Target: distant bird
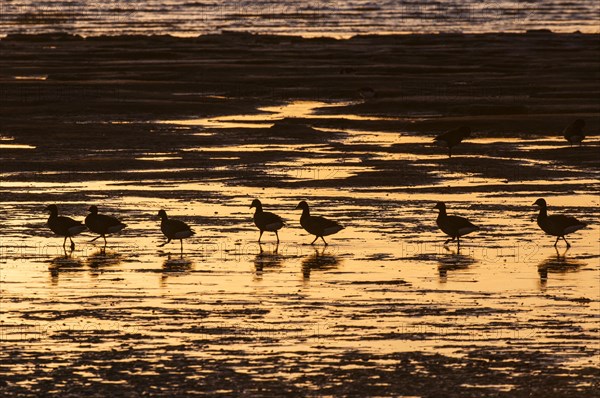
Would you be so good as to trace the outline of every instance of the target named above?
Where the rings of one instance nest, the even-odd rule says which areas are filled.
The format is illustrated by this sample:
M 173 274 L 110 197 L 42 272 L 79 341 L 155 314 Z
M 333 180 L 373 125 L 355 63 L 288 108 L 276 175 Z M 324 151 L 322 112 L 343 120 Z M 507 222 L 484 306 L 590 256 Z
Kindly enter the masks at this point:
M 435 209 L 439 209 L 439 213 L 436 222 L 439 228 L 446 234 L 451 237 L 444 242 L 444 245 L 451 241 L 457 240 L 458 247 L 460 247 L 460 237 L 466 235 L 479 229 L 480 228 L 473 224 L 465 218 L 457 216 L 448 216 L 446 212 L 446 205 L 442 202 L 438 202 L 434 208 Z
M 161 229 L 162 233 L 169 239 L 158 247 L 161 247 L 171 242 L 172 239 L 179 239 L 181 246 L 181 251 L 183 251 L 182 239 L 190 237 L 195 234 L 190 227 L 185 223 L 179 220 L 171 219 L 168 218 L 167 213 L 163 210 L 158 211 L 158 216 L 161 217 Z
M 260 231 L 258 242 L 260 242 L 262 235 L 264 231 L 275 232 L 277 239 L 277 243 L 279 243 L 278 230 L 285 226 L 285 223 L 283 219 L 274 213 L 268 212 L 263 211 L 262 205 L 259 199 L 254 199 L 251 204 L 249 208 L 256 208 L 253 218 L 255 224 Z
M 583 130 L 585 126 L 585 121 L 581 119 L 577 119 L 573 122 L 563 130 L 563 135 L 565 139 L 569 142 L 571 146 L 575 144 L 581 144 L 585 137 Z
M 470 127 L 466 126 L 462 126 L 439 135 L 433 139 L 434 141 L 441 145 L 448 146 L 448 154 L 451 159 L 452 153 L 452 148 L 457 145 L 466 138 L 470 137 L 471 131 Z
M 75 244 L 71 238 L 79 234 L 87 229 L 81 222 L 73 220 L 72 218 L 63 216 L 58 216 L 58 209 L 56 205 L 48 205 L 44 210 L 50 212 L 48 223 L 49 228 L 57 235 L 65 237 L 63 244 L 64 249 L 68 237 L 71 243 L 70 247 L 72 252 L 75 248 Z
M 366 101 L 367 100 L 374 98 L 376 96 L 376 92 L 373 88 L 369 87 L 361 87 L 358 91 L 361 98 Z
M 324 238 L 326 236 L 334 234 L 345 228 L 338 223 L 320 216 L 311 216 L 310 213 L 309 207 L 306 201 L 301 201 L 295 209 L 302 209 L 303 211 L 300 220 L 301 226 L 309 233 L 316 236 L 311 245 L 315 243 L 318 238 L 321 238 L 326 245 L 328 245 Z
M 540 210 L 537 219 L 538 226 L 545 232 L 550 235 L 557 237 L 554 247 L 556 247 L 559 240 L 561 237 L 566 243 L 568 248 L 571 246 L 565 238 L 565 235 L 572 233 L 587 226 L 587 224 L 579 221 L 573 217 L 562 215 L 555 215 L 547 216 L 547 204 L 545 199 L 539 198 L 533 205 L 539 206 Z
M 105 235 L 119 232 L 127 226 L 114 217 L 102 214 L 98 214 L 98 210 L 97 206 L 93 205 L 88 208 L 90 214 L 85 219 L 85 224 L 89 230 L 101 235 L 91 240 L 91 243 L 101 237 L 104 239 L 105 247 L 107 243 Z

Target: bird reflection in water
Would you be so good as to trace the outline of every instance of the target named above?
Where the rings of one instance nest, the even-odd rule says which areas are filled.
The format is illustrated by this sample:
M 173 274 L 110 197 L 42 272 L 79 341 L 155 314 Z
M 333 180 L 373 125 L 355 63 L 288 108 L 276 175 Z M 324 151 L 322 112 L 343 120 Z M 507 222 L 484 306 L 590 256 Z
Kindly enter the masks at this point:
M 456 251 L 444 246 L 444 249 L 449 253 L 447 254 L 441 255 L 438 259 L 439 262 L 438 269 L 440 281 L 444 283 L 447 281 L 447 275 L 448 271 L 463 270 L 467 269 L 471 265 L 477 262 L 474 258 L 468 255 L 461 254 L 458 248 Z
M 557 274 L 561 274 L 578 271 L 584 264 L 583 262 L 573 259 L 569 259 L 566 255 L 569 250 L 569 247 L 561 253 L 556 247 L 556 254 L 548 257 L 538 265 L 538 271 L 540 278 L 540 288 L 546 288 L 549 273 Z
M 60 274 L 70 272 L 79 272 L 83 270 L 83 264 L 81 259 L 72 256 L 72 252 L 67 253 L 65 250 L 64 255 L 55 257 L 49 261 L 49 269 L 51 280 L 52 285 L 58 285 L 59 276 Z
M 329 252 L 326 252 L 325 246 L 320 252 L 315 247 L 315 253 L 305 258 L 302 262 L 302 272 L 304 281 L 308 281 L 310 278 L 311 272 L 315 270 L 320 271 L 333 269 L 338 267 L 340 263 L 339 258 Z
M 100 249 L 87 257 L 86 262 L 90 268 L 92 275 L 96 275 L 102 272 L 102 269 L 106 267 L 117 265 L 122 262 L 122 256 L 118 253 L 110 251 L 106 251 L 105 249 Z
M 284 256 L 278 253 L 279 247 L 279 243 L 275 244 L 273 250 L 264 250 L 263 247 L 264 245 L 259 243 L 259 253 L 255 257 L 254 262 L 256 279 L 262 279 L 264 269 L 272 268 L 276 268 L 281 266 L 284 258 Z
M 187 258 L 182 255 L 176 256 L 171 256 L 171 254 L 167 254 L 167 258 L 163 263 L 162 269 L 161 284 L 164 284 L 167 280 L 169 276 L 177 276 L 188 275 L 193 268 L 193 262 Z

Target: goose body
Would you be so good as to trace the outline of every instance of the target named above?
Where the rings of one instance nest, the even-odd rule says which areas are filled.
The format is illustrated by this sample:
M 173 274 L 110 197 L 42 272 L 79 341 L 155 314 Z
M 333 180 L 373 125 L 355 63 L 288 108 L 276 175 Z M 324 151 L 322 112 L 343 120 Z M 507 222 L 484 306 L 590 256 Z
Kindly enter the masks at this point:
M 314 244 L 318 238 L 321 238 L 326 246 L 327 244 L 323 236 L 328 236 L 336 233 L 345 228 L 338 223 L 321 216 L 316 216 L 310 215 L 310 211 L 307 202 L 301 201 L 296 208 L 303 210 L 300 220 L 301 226 L 309 233 L 317 237 L 310 244 Z
M 447 147 L 449 156 L 450 158 L 452 155 L 452 148 L 460 143 L 464 139 L 469 137 L 471 133 L 470 127 L 466 126 L 462 126 L 439 135 L 433 139 L 438 143 Z
M 249 208 L 256 208 L 253 218 L 255 225 L 259 229 L 260 233 L 259 237 L 258 242 L 260 242 L 262 235 L 265 231 L 272 232 L 276 233 L 277 243 L 279 243 L 278 230 L 284 227 L 285 223 L 283 219 L 274 213 L 268 212 L 263 211 L 262 204 L 259 199 L 254 199 Z
M 577 119 L 564 129 L 563 134 L 564 138 L 572 145 L 576 144 L 581 145 L 581 144 L 585 137 L 583 130 L 585 126 L 585 121 L 581 119 Z
M 554 245 L 556 247 L 559 239 L 562 238 L 566 243 L 568 248 L 571 246 L 565 238 L 564 236 L 583 228 L 588 225 L 579 221 L 573 217 L 562 215 L 547 215 L 547 204 L 545 200 L 540 198 L 533 204 L 539 206 L 540 211 L 537 218 L 537 225 L 547 234 L 558 237 L 557 238 Z
M 56 205 L 49 205 L 44 209 L 50 213 L 50 215 L 47 222 L 48 226 L 57 236 L 64 236 L 63 249 L 65 246 L 67 238 L 69 238 L 71 245 L 71 250 L 75 250 L 75 245 L 72 239 L 72 237 L 77 235 L 86 230 L 88 228 L 80 222 L 68 217 L 58 215 L 58 209 Z
M 457 216 L 448 216 L 446 210 L 446 205 L 442 202 L 438 202 L 434 208 L 439 209 L 439 213 L 436 222 L 441 231 L 451 237 L 443 243 L 445 244 L 456 239 L 459 247 L 460 245 L 460 237 L 478 230 L 480 228 L 465 218 Z
M 161 217 L 161 230 L 163 234 L 167 237 L 167 241 L 159 246 L 159 248 L 169 243 L 174 239 L 179 239 L 181 246 L 181 250 L 183 250 L 182 241 L 184 239 L 190 237 L 194 234 L 193 230 L 185 223 L 179 220 L 172 219 L 168 218 L 167 214 L 164 210 L 160 210 L 157 216 Z
M 85 224 L 88 229 L 100 235 L 92 240 L 93 241 L 101 237 L 104 239 L 105 245 L 107 243 L 105 235 L 110 234 L 116 233 L 120 231 L 126 227 L 126 224 L 120 222 L 117 218 L 110 216 L 102 214 L 98 214 L 98 210 L 97 206 L 93 205 L 89 209 L 90 213 L 85 220 Z

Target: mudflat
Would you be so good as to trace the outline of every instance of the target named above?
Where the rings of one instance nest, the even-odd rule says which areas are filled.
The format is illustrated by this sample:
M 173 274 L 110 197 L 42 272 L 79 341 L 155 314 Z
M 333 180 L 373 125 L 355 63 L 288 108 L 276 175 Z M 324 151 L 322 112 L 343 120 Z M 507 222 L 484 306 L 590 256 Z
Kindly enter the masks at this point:
M 593 396 L 598 389 L 599 230 L 597 222 L 600 132 L 600 42 L 597 35 L 537 33 L 520 34 L 360 36 L 343 40 L 229 33 L 188 38 L 161 36 L 82 37 L 62 34 L 11 35 L 1 40 L 0 173 L 0 250 L 0 394 L 32 397 L 40 394 L 155 396 L 221 395 L 274 396 Z M 62 241 L 46 228 L 45 206 L 54 202 L 62 213 L 82 221 L 91 203 L 129 225 L 117 236 L 108 236 L 108 248 L 90 243 L 93 233 L 78 235 L 74 253 L 63 252 Z M 574 245 L 569 250 L 536 227 L 534 201 L 541 196 L 549 202 L 549 213 L 573 215 L 589 225 L 566 238 Z M 313 239 L 299 228 L 298 201 L 307 199 L 313 212 L 339 221 L 347 228 L 328 239 L 329 247 L 307 245 Z M 435 202 L 446 201 L 449 214 L 466 216 L 482 229 L 464 238 L 461 249 L 442 245 L 446 237 L 435 227 Z M 249 207 L 254 197 L 288 221 L 278 246 L 267 232 L 260 246 Z M 164 247 L 157 214 L 159 208 L 193 226 L 196 236 Z M 435 134 L 467 124 L 474 132 L 447 157 L 446 149 L 433 144 Z M 574 119 L 586 120 L 584 145 L 570 147 L 560 133 Z

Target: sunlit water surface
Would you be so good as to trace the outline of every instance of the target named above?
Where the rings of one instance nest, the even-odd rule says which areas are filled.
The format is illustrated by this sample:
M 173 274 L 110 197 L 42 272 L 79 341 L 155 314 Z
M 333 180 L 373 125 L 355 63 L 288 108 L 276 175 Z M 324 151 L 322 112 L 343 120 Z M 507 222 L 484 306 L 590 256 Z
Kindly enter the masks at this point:
M 357 34 L 464 32 L 521 32 L 531 29 L 549 29 L 559 32 L 598 32 L 598 17 L 600 10 L 598 2 L 590 0 L 574 2 L 555 0 L 480 1 L 476 0 L 406 1 L 385 1 L 375 2 L 367 0 L 306 2 L 298 0 L 254 1 L 246 0 L 217 2 L 202 0 L 197 1 L 175 0 L 117 0 L 103 1 L 79 0 L 44 2 L 24 0 L 0 2 L 0 36 L 10 33 L 37 33 L 61 31 L 85 35 L 118 34 L 168 34 L 184 36 L 231 31 L 249 31 L 258 33 L 346 37 Z
M 61 240 L 46 229 L 42 201 L 5 201 L 0 216 L 4 227 L 0 243 L 1 339 L 28 352 L 61 353 L 64 364 L 86 352 L 102 350 L 146 350 L 150 362 L 174 353 L 211 358 L 231 358 L 231 350 L 239 350 L 247 358 L 260 358 L 278 351 L 283 365 L 296 363 L 298 354 L 308 363 L 325 353 L 342 353 L 349 350 L 380 353 L 404 351 L 436 352 L 460 358 L 476 347 L 548 352 L 558 356 L 565 367 L 593 366 L 599 355 L 597 343 L 600 281 L 597 180 L 582 172 L 582 178 L 559 182 L 567 186 L 589 180 L 589 189 L 576 188 L 564 195 L 545 196 L 548 181 L 528 181 L 526 185 L 539 184 L 539 191 L 512 189 L 523 182 L 480 178 L 477 174 L 432 167 L 431 174 L 446 173 L 444 183 L 407 187 L 399 180 L 397 189 L 337 188 L 335 181 L 359 173 L 361 152 L 343 154 L 328 144 L 274 144 L 272 149 L 323 154 L 322 158 L 264 165 L 291 181 L 331 180 L 331 184 L 320 187 L 272 188 L 233 185 L 224 180 L 181 180 L 170 166 L 181 154 L 167 151 L 146 154 L 143 160 L 156 161 L 157 169 L 132 171 L 130 181 L 74 181 L 65 183 L 3 182 L 0 187 L 3 192 L 26 192 L 35 195 L 84 192 L 95 196 L 102 211 L 119 216 L 129 226 L 118 236 L 110 236 L 107 250 L 88 242 L 93 236 L 89 232 L 75 238 L 77 249 L 72 253 L 64 253 Z M 204 134 L 218 134 L 219 128 L 268 127 L 284 117 L 323 118 L 313 110 L 328 104 L 300 101 L 286 106 L 261 109 L 265 114 L 161 122 L 201 127 Z M 337 143 L 369 145 L 369 154 L 377 158 L 438 159 L 445 154 L 419 155 L 385 150 L 396 144 L 431 145 L 431 140 L 404 133 L 346 130 Z M 550 212 L 569 213 L 591 225 L 567 238 L 574 246 L 568 251 L 562 241 L 555 250 L 553 237 L 543 235 L 535 223 L 536 210 L 531 204 L 542 195 L 550 202 Z M 328 239 L 329 246 L 307 244 L 312 240 L 299 226 L 299 212 L 293 209 L 300 199 L 307 199 L 315 212 L 336 219 L 347 228 Z M 450 213 L 466 216 L 483 229 L 464 238 L 460 253 L 455 245 L 443 246 L 445 238 L 435 226 L 436 211 L 432 209 L 437 200 L 447 201 Z M 260 246 L 249 206 L 253 197 L 262 199 L 266 210 L 276 212 L 289 222 L 276 246 L 273 234 L 266 233 Z M 184 241 L 183 254 L 177 242 L 158 249 L 163 240 L 155 212 L 161 208 L 192 225 L 197 235 Z M 533 140 L 505 139 L 502 143 L 534 151 L 565 144 L 549 136 Z M 263 150 L 252 145 L 237 147 L 186 148 L 235 159 L 237 152 Z M 60 203 L 64 213 L 82 221 L 89 203 L 75 201 Z M 463 192 L 437 195 L 430 190 L 450 184 L 468 188 Z M 172 172 L 167 180 L 153 180 L 143 175 L 159 170 Z M 283 374 L 272 368 L 260 377 L 296 377 L 292 371 Z M 78 370 L 91 380 L 99 378 L 92 367 Z M 203 350 L 187 351 L 186 344 L 203 344 Z M 479 137 L 472 142 L 488 145 L 497 141 Z M 319 372 L 316 361 L 303 372 Z M 586 145 L 599 145 L 598 137 L 590 137 Z M 182 200 L 177 191 L 196 192 Z

